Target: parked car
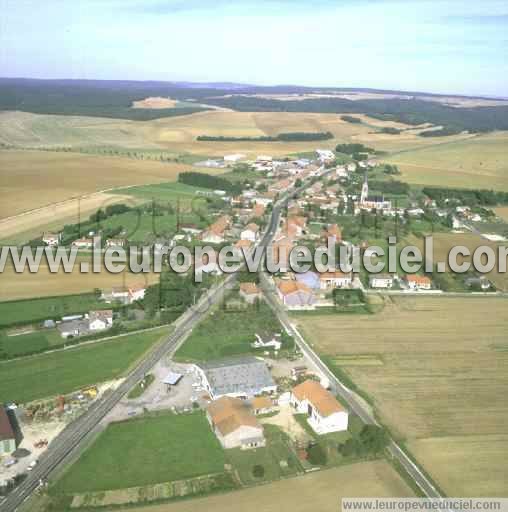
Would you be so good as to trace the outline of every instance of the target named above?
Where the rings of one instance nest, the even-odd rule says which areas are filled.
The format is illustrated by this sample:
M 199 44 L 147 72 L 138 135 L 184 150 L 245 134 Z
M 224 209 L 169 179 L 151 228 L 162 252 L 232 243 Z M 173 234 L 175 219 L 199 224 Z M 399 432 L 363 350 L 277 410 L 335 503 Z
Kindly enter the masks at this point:
M 33 461 L 28 465 L 27 470 L 28 471 L 32 471 L 37 464 L 38 462 L 39 461 L 35 460 Z

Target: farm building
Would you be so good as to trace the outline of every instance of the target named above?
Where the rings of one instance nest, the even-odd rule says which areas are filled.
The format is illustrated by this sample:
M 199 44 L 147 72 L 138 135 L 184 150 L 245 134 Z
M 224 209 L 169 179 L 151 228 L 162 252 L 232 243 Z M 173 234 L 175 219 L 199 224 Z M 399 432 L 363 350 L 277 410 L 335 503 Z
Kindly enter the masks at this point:
M 4 407 L 0 405 L 0 455 L 10 454 L 16 450 L 16 443 L 15 434 L 9 418 L 7 413 Z
M 197 363 L 196 369 L 202 385 L 208 392 L 213 400 L 215 400 L 223 396 L 247 398 L 266 393 L 274 393 L 277 387 L 270 374 L 265 362 L 252 356 L 245 356 L 212 361 L 204 363 Z
M 238 398 L 226 397 L 222 397 L 214 401 L 207 407 L 207 418 L 214 432 L 224 449 L 236 448 L 247 449 L 261 447 L 265 446 L 266 442 L 263 433 L 263 428 L 259 423 L 252 413 L 247 403 Z
M 308 414 L 307 422 L 317 434 L 324 434 L 332 432 L 343 431 L 347 430 L 348 426 L 348 413 L 340 404 L 332 394 L 328 391 L 318 382 L 311 380 L 307 380 L 292 389 L 291 396 L 291 404 L 298 413 Z
M 89 331 L 97 331 L 104 330 L 110 328 L 113 324 L 113 310 L 100 310 L 96 311 L 89 311 Z

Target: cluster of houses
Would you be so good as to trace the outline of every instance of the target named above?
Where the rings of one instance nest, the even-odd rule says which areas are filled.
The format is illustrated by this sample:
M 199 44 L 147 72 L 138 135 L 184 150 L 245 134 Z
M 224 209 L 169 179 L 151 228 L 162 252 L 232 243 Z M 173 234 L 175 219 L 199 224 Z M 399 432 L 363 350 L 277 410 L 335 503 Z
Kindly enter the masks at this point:
M 267 445 L 263 427 L 257 417 L 276 411 L 283 402 L 281 396 L 277 396 L 278 388 L 271 375 L 268 367 L 263 360 L 250 356 L 245 356 L 196 364 L 195 368 L 202 387 L 207 391 L 211 399 L 206 411 L 207 418 L 213 431 L 221 444 L 226 449 L 236 448 L 247 449 L 262 447 Z M 308 424 L 319 435 L 348 430 L 348 412 L 327 389 L 315 380 L 308 379 L 293 387 L 287 399 L 294 413 L 306 415 Z
M 96 310 L 84 315 L 75 315 L 63 317 L 61 322 L 57 322 L 56 326 L 62 338 L 69 338 L 91 334 L 109 329 L 113 324 L 113 310 Z

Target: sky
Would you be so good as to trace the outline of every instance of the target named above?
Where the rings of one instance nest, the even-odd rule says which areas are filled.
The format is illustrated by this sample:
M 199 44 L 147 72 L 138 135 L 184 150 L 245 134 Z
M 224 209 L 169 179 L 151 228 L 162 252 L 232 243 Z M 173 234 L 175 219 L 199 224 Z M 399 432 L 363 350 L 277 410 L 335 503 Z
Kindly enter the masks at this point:
M 451 0 L 161 0 L 0 0 L 0 76 L 11 77 L 189 81 L 206 82 L 234 82 L 267 85 L 288 84 L 316 86 L 380 88 L 453 94 L 508 96 L 508 2 L 504 0 L 461 1 Z

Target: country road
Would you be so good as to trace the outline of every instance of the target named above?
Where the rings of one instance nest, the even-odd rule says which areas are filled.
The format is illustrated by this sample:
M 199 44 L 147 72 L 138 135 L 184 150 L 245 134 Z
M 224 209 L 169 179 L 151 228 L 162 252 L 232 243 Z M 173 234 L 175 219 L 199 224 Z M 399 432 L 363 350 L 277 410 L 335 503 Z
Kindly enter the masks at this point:
M 113 408 L 151 369 L 162 358 L 174 354 L 199 322 L 204 319 L 212 308 L 221 301 L 227 288 L 234 284 L 237 278 L 237 273 L 229 275 L 212 288 L 194 305 L 188 308 L 174 323 L 174 331 L 143 358 L 128 374 L 120 386 L 113 391 L 97 400 L 88 411 L 67 426 L 40 457 L 39 462 L 22 483 L 10 493 L 0 507 L 0 512 L 13 512 L 24 503 L 39 486 L 41 481 L 47 481 L 56 470 L 69 462 L 101 427 L 100 423 Z M 376 423 L 375 418 L 347 387 L 338 380 L 309 346 L 291 322 L 287 314 L 275 297 L 270 283 L 264 273 L 260 272 L 263 291 L 268 304 L 272 307 L 284 327 L 293 335 L 303 353 L 309 358 L 319 371 L 329 379 L 334 391 L 346 401 L 352 410 L 366 423 Z M 395 442 L 391 441 L 389 451 L 393 458 L 397 459 L 411 477 L 427 496 L 435 498 L 441 497 L 438 491 L 418 467 L 402 450 Z M 288 193 L 274 205 L 271 216 L 259 246 L 265 248 L 271 243 L 279 225 L 282 210 L 287 204 L 291 196 L 304 190 L 309 184 L 305 183 L 299 188 Z M 326 176 L 329 172 L 324 172 L 321 177 Z

